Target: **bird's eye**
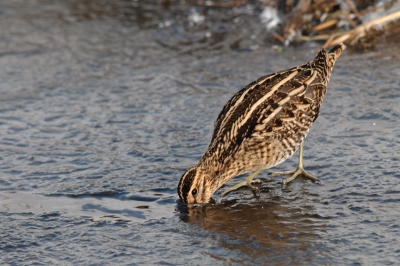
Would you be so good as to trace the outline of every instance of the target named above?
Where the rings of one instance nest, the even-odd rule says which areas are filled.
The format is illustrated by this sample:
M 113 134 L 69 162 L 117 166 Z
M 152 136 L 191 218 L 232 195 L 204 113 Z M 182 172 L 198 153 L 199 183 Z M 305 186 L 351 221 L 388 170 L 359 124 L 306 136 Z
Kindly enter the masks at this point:
M 192 195 L 195 196 L 196 196 L 198 192 L 196 188 L 192 190 Z

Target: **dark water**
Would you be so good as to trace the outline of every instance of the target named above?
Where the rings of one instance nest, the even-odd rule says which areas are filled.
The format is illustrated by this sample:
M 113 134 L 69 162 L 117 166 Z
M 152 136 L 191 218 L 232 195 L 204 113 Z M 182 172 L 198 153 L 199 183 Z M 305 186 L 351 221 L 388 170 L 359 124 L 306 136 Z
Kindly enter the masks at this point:
M 146 4 L 141 1 L 1 1 L 0 6 L 0 252 L 0 265 L 30 265 L 189 264 L 277 264 L 352 264 L 356 265 L 397 264 L 400 259 L 400 80 L 399 45 L 389 40 L 367 52 L 347 50 L 340 58 L 334 70 L 321 114 L 306 140 L 305 167 L 323 181 L 322 185 L 297 180 L 281 191 L 280 177 L 272 178 L 267 170 L 260 175 L 263 182 L 259 199 L 245 188 L 222 198 L 215 194 L 216 204 L 188 210 L 177 207 L 176 187 L 182 173 L 197 162 L 209 143 L 214 120 L 225 103 L 234 93 L 259 76 L 303 63 L 313 58 L 321 44 L 309 44 L 287 48 L 281 53 L 271 47 L 266 31 L 258 16 L 261 7 L 254 5 L 237 8 L 209 8 L 203 21 L 204 10 L 189 4 Z M 274 169 L 283 170 L 294 168 L 297 162 L 297 155 Z

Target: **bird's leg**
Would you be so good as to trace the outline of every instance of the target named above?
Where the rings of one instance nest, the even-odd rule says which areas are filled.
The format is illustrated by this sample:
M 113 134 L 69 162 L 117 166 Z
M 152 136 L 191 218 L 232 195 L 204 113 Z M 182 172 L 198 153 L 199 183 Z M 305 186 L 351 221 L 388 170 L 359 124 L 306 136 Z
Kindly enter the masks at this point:
M 253 180 L 255 176 L 256 176 L 263 170 L 261 169 L 256 171 L 250 175 L 244 180 L 240 182 L 235 185 L 230 187 L 224 191 L 221 195 L 222 196 L 226 195 L 226 194 L 243 186 L 248 186 L 252 188 L 252 190 L 257 190 L 257 187 L 252 186 L 251 183 L 258 182 L 262 182 L 259 180 Z
M 271 174 L 276 175 L 287 175 L 294 174 L 289 178 L 287 178 L 282 181 L 282 186 L 296 179 L 299 175 L 303 175 L 314 182 L 321 183 L 321 181 L 317 178 L 309 174 L 304 170 L 303 163 L 303 155 L 304 145 L 304 141 L 303 141 L 300 146 L 299 156 L 299 160 L 297 169 L 288 171 L 278 172 L 274 172 Z

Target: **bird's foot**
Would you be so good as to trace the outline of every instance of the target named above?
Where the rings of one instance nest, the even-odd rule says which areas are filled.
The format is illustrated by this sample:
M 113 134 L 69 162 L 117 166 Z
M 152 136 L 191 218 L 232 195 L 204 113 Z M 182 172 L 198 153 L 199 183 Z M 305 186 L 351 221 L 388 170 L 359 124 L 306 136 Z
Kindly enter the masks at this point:
M 316 183 L 321 184 L 321 183 L 320 179 L 319 179 L 305 171 L 303 167 L 298 167 L 297 169 L 288 171 L 277 172 L 273 172 L 270 174 L 275 175 L 289 175 L 293 174 L 292 176 L 283 180 L 282 181 L 282 187 L 283 187 L 288 183 L 294 180 L 300 175 L 301 175 L 309 179 L 314 183 Z
M 253 183 L 259 183 L 263 182 L 259 179 L 251 180 L 249 183 L 247 179 L 246 177 L 246 179 L 232 186 L 227 189 L 222 193 L 221 192 L 221 196 L 223 196 L 232 191 L 236 190 L 241 187 L 244 186 L 248 186 L 254 191 L 258 191 L 258 188 L 254 186 L 250 185 Z

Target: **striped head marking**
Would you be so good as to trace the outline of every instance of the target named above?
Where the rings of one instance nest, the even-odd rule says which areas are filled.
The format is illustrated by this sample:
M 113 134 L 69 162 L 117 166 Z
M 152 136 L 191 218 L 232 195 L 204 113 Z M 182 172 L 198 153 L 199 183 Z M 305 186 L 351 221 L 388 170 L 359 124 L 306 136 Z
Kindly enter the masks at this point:
M 187 204 L 204 203 L 208 203 L 214 191 L 211 191 L 209 180 L 205 174 L 196 167 L 192 167 L 184 173 L 180 180 L 177 190 L 179 196 L 182 202 Z

